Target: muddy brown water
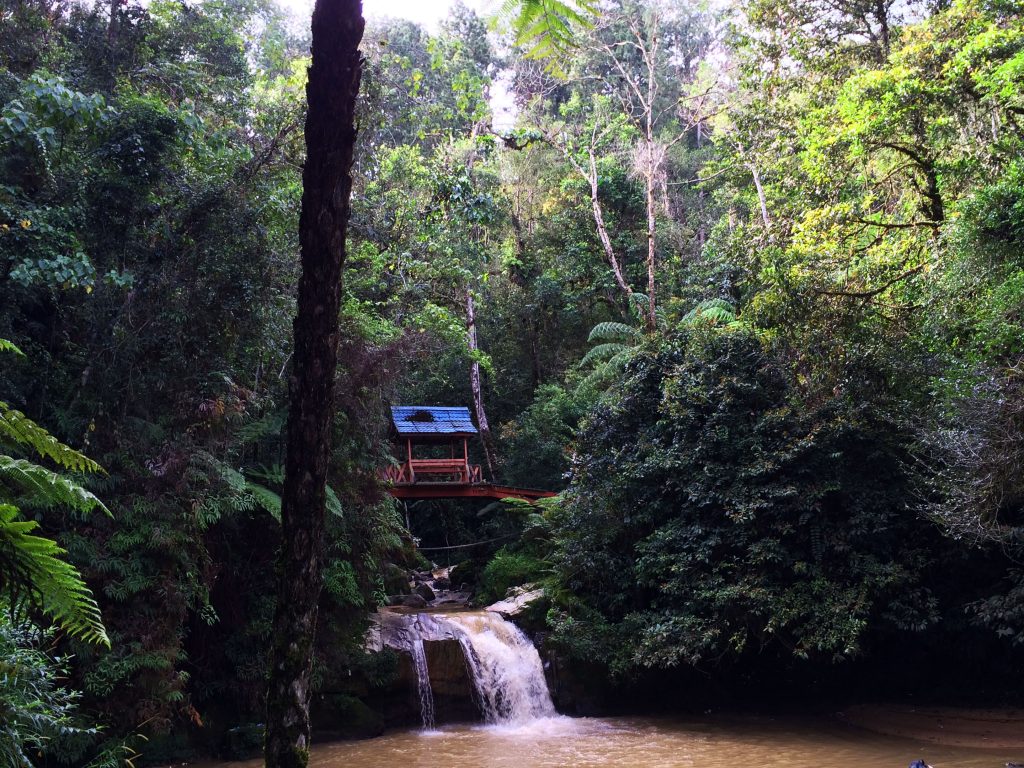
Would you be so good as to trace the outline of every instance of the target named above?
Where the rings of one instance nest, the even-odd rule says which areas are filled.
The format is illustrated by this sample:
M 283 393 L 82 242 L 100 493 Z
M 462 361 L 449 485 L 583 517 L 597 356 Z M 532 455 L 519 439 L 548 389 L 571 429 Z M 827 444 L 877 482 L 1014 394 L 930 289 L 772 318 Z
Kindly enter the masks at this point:
M 864 731 L 831 718 L 803 719 L 744 718 L 691 720 L 663 718 L 584 718 L 550 717 L 519 725 L 449 725 L 427 733 L 421 730 L 395 731 L 374 739 L 314 746 L 309 768 L 601 768 L 609 766 L 637 768 L 906 768 L 914 759 L 923 758 L 935 768 L 1001 768 L 1007 761 L 1024 759 L 1024 753 L 1003 749 L 982 749 L 944 746 Z M 203 768 L 255 768 L 263 763 L 258 761 L 204 764 Z

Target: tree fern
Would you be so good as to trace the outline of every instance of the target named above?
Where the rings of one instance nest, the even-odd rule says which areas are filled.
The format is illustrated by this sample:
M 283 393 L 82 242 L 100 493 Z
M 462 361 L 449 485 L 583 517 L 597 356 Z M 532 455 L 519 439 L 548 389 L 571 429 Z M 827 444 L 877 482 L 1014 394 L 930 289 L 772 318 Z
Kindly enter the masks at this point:
M 47 508 L 57 506 L 64 506 L 86 514 L 98 509 L 110 516 L 109 510 L 96 496 L 76 482 L 64 476 L 29 461 L 0 454 L 0 499 L 23 506 L 38 508 Z
M 47 431 L 28 418 L 22 413 L 9 407 L 6 403 L 0 402 L 0 445 L 10 447 L 17 445 L 32 450 L 43 458 L 49 459 L 61 467 L 73 471 L 80 472 L 99 473 L 103 471 L 99 464 L 79 452 L 60 442 Z
M 7 602 L 16 610 L 27 609 L 38 610 L 48 615 L 71 635 L 109 646 L 109 641 L 102 623 L 99 608 L 77 569 L 60 558 L 67 553 L 50 539 L 34 535 L 39 523 L 19 519 L 19 507 L 45 508 L 62 506 L 87 515 L 98 509 L 110 516 L 109 510 L 94 494 L 72 479 L 25 459 L 0 453 L 0 603 Z M 0 449 L 31 451 L 65 469 L 82 472 L 102 472 L 102 468 L 95 462 L 61 442 L 22 413 L 0 402 Z M 4 341 L 0 350 L 20 353 L 14 345 Z
M 281 498 L 279 494 L 257 483 L 247 480 L 245 486 L 248 493 L 252 495 L 258 505 L 277 520 L 280 521 L 281 511 Z
M 642 340 L 644 334 L 640 328 L 616 321 L 600 322 L 592 328 L 588 336 L 588 342 L 596 345 L 589 350 L 579 363 L 581 368 L 593 368 L 581 382 L 579 387 L 583 389 L 606 389 L 625 366 L 637 344 Z M 630 297 L 635 308 L 642 307 L 646 298 L 639 294 L 634 294 Z M 643 321 L 643 313 L 637 312 L 638 323 Z
M 742 322 L 738 319 L 734 305 L 721 298 L 713 298 L 702 301 L 689 311 L 680 321 L 680 325 L 694 325 L 700 323 L 730 328 L 739 326 Z
M 593 327 L 588 337 L 588 343 L 605 342 L 616 342 L 621 343 L 638 341 L 642 335 L 640 330 L 624 323 L 616 322 L 602 322 Z
M 579 364 L 584 367 L 598 363 L 605 363 L 618 356 L 632 348 L 622 343 L 605 343 L 592 348 L 587 353 Z
M 109 646 L 109 640 L 102 622 L 100 613 L 91 593 L 75 567 L 59 558 L 66 552 L 52 540 L 32 534 L 38 527 L 38 522 L 20 520 L 17 507 L 0 504 L 0 571 L 5 577 L 3 587 L 15 610 L 26 608 L 43 610 L 70 635 Z
M 598 12 L 598 0 L 506 0 L 499 11 L 499 17 L 510 22 L 515 33 L 516 44 L 525 47 L 528 58 L 545 60 L 547 69 L 556 74 L 565 74 L 558 59 L 573 47 L 577 29 L 593 27 L 593 18 Z

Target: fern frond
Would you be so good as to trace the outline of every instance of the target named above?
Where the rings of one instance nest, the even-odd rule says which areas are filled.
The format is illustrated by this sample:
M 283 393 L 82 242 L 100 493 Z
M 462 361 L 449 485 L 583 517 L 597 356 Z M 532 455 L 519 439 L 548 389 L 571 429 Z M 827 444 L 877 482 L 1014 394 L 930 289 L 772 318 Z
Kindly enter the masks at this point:
M 588 343 L 603 342 L 614 342 L 635 341 L 640 338 L 641 333 L 638 329 L 623 323 L 610 321 L 599 323 L 594 326 L 588 337 Z
M 97 509 L 112 517 L 109 510 L 96 496 L 76 482 L 29 461 L 0 454 L 0 501 L 6 500 L 11 501 L 18 500 L 37 507 L 66 506 L 82 513 L 89 513 Z
M 285 426 L 286 414 L 280 411 L 276 411 L 267 414 L 256 420 L 240 427 L 236 430 L 235 434 L 241 444 L 248 445 L 269 437 L 280 437 Z
M 0 582 L 0 591 L 16 610 L 31 608 L 43 611 L 72 636 L 94 643 L 110 646 L 99 609 L 90 591 L 75 568 L 59 557 L 67 553 L 52 540 L 31 533 L 39 527 L 37 522 L 18 520 L 18 510 L 10 505 L 0 505 L 0 572 L 4 577 Z
M 281 521 L 281 498 L 279 494 L 263 485 L 246 479 L 245 484 L 245 489 L 255 500 L 258 505 L 273 516 L 276 520 Z M 327 486 L 325 490 L 325 507 L 328 512 L 338 517 L 343 517 L 343 509 L 339 498 L 331 487 Z
M 680 325 L 692 325 L 698 322 L 706 322 L 712 325 L 719 325 L 731 327 L 739 324 L 734 306 L 726 300 L 719 298 L 713 298 L 702 301 L 689 311 L 680 321 Z
M 244 488 L 253 496 L 260 507 L 273 516 L 276 520 L 280 521 L 281 517 L 281 498 L 278 494 L 264 486 L 247 479 Z
M 19 356 L 24 357 L 24 353 L 15 345 L 11 342 L 5 339 L 0 338 L 0 352 L 10 352 Z
M 284 468 L 282 464 L 277 463 L 270 466 L 260 466 L 256 468 L 246 470 L 247 477 L 254 477 L 272 485 L 282 487 L 284 482 Z
M 327 511 L 339 518 L 343 517 L 343 508 L 339 498 L 330 486 L 326 486 L 325 491 L 325 505 Z
M 633 348 L 625 348 L 606 362 L 606 365 L 612 373 L 618 373 L 624 370 L 626 365 L 636 349 Z
M 598 390 L 602 391 L 607 389 L 611 382 L 612 372 L 608 366 L 599 366 L 581 380 L 577 386 L 577 391 Z
M 581 366 L 586 366 L 598 362 L 605 362 L 615 357 L 628 347 L 620 343 L 605 343 L 597 346 L 588 351 L 580 363 Z
M 557 57 L 566 53 L 574 46 L 577 28 L 587 29 L 593 26 L 592 18 L 598 14 L 598 0 L 506 0 L 499 12 L 499 16 L 510 22 L 516 34 L 516 44 L 526 47 L 526 57 L 546 60 L 546 68 L 554 74 L 563 75 L 564 71 Z
M 17 410 L 11 408 L 0 400 L 0 444 L 25 446 L 43 457 L 51 460 L 60 466 L 71 471 L 95 473 L 104 473 L 103 467 L 83 454 L 62 443 L 46 430 Z

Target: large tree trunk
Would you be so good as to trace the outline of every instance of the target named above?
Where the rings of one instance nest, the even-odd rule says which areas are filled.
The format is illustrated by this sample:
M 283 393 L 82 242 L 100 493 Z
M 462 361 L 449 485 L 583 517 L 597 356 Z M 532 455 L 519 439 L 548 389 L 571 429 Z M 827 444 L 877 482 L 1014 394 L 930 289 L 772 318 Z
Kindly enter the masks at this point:
M 331 445 L 338 338 L 338 319 L 351 186 L 351 169 L 355 139 L 354 114 L 361 73 L 360 43 L 364 28 L 361 0 L 317 0 L 312 17 L 312 59 L 306 88 L 308 109 L 305 126 L 307 157 L 304 168 L 300 231 L 302 273 L 300 278 L 290 390 L 290 402 L 282 508 L 282 534 L 267 707 L 266 762 L 267 768 L 304 768 L 308 762 L 310 674 L 322 574 L 325 486 Z

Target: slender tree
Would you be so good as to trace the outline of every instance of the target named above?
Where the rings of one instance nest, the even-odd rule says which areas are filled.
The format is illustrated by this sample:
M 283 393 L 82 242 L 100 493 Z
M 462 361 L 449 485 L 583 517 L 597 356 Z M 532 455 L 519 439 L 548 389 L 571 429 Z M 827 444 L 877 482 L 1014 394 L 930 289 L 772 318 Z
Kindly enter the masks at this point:
M 339 327 L 339 309 L 351 186 L 351 168 L 356 137 L 354 114 L 361 73 L 360 45 L 364 28 L 361 0 L 317 0 L 312 17 L 312 58 L 306 90 L 308 107 L 305 125 L 307 156 L 304 168 L 300 231 L 302 270 L 295 323 L 285 473 L 281 511 L 282 533 L 267 712 L 265 759 L 268 768 L 304 768 L 308 761 L 310 672 L 321 587 L 326 475 L 330 456 Z

